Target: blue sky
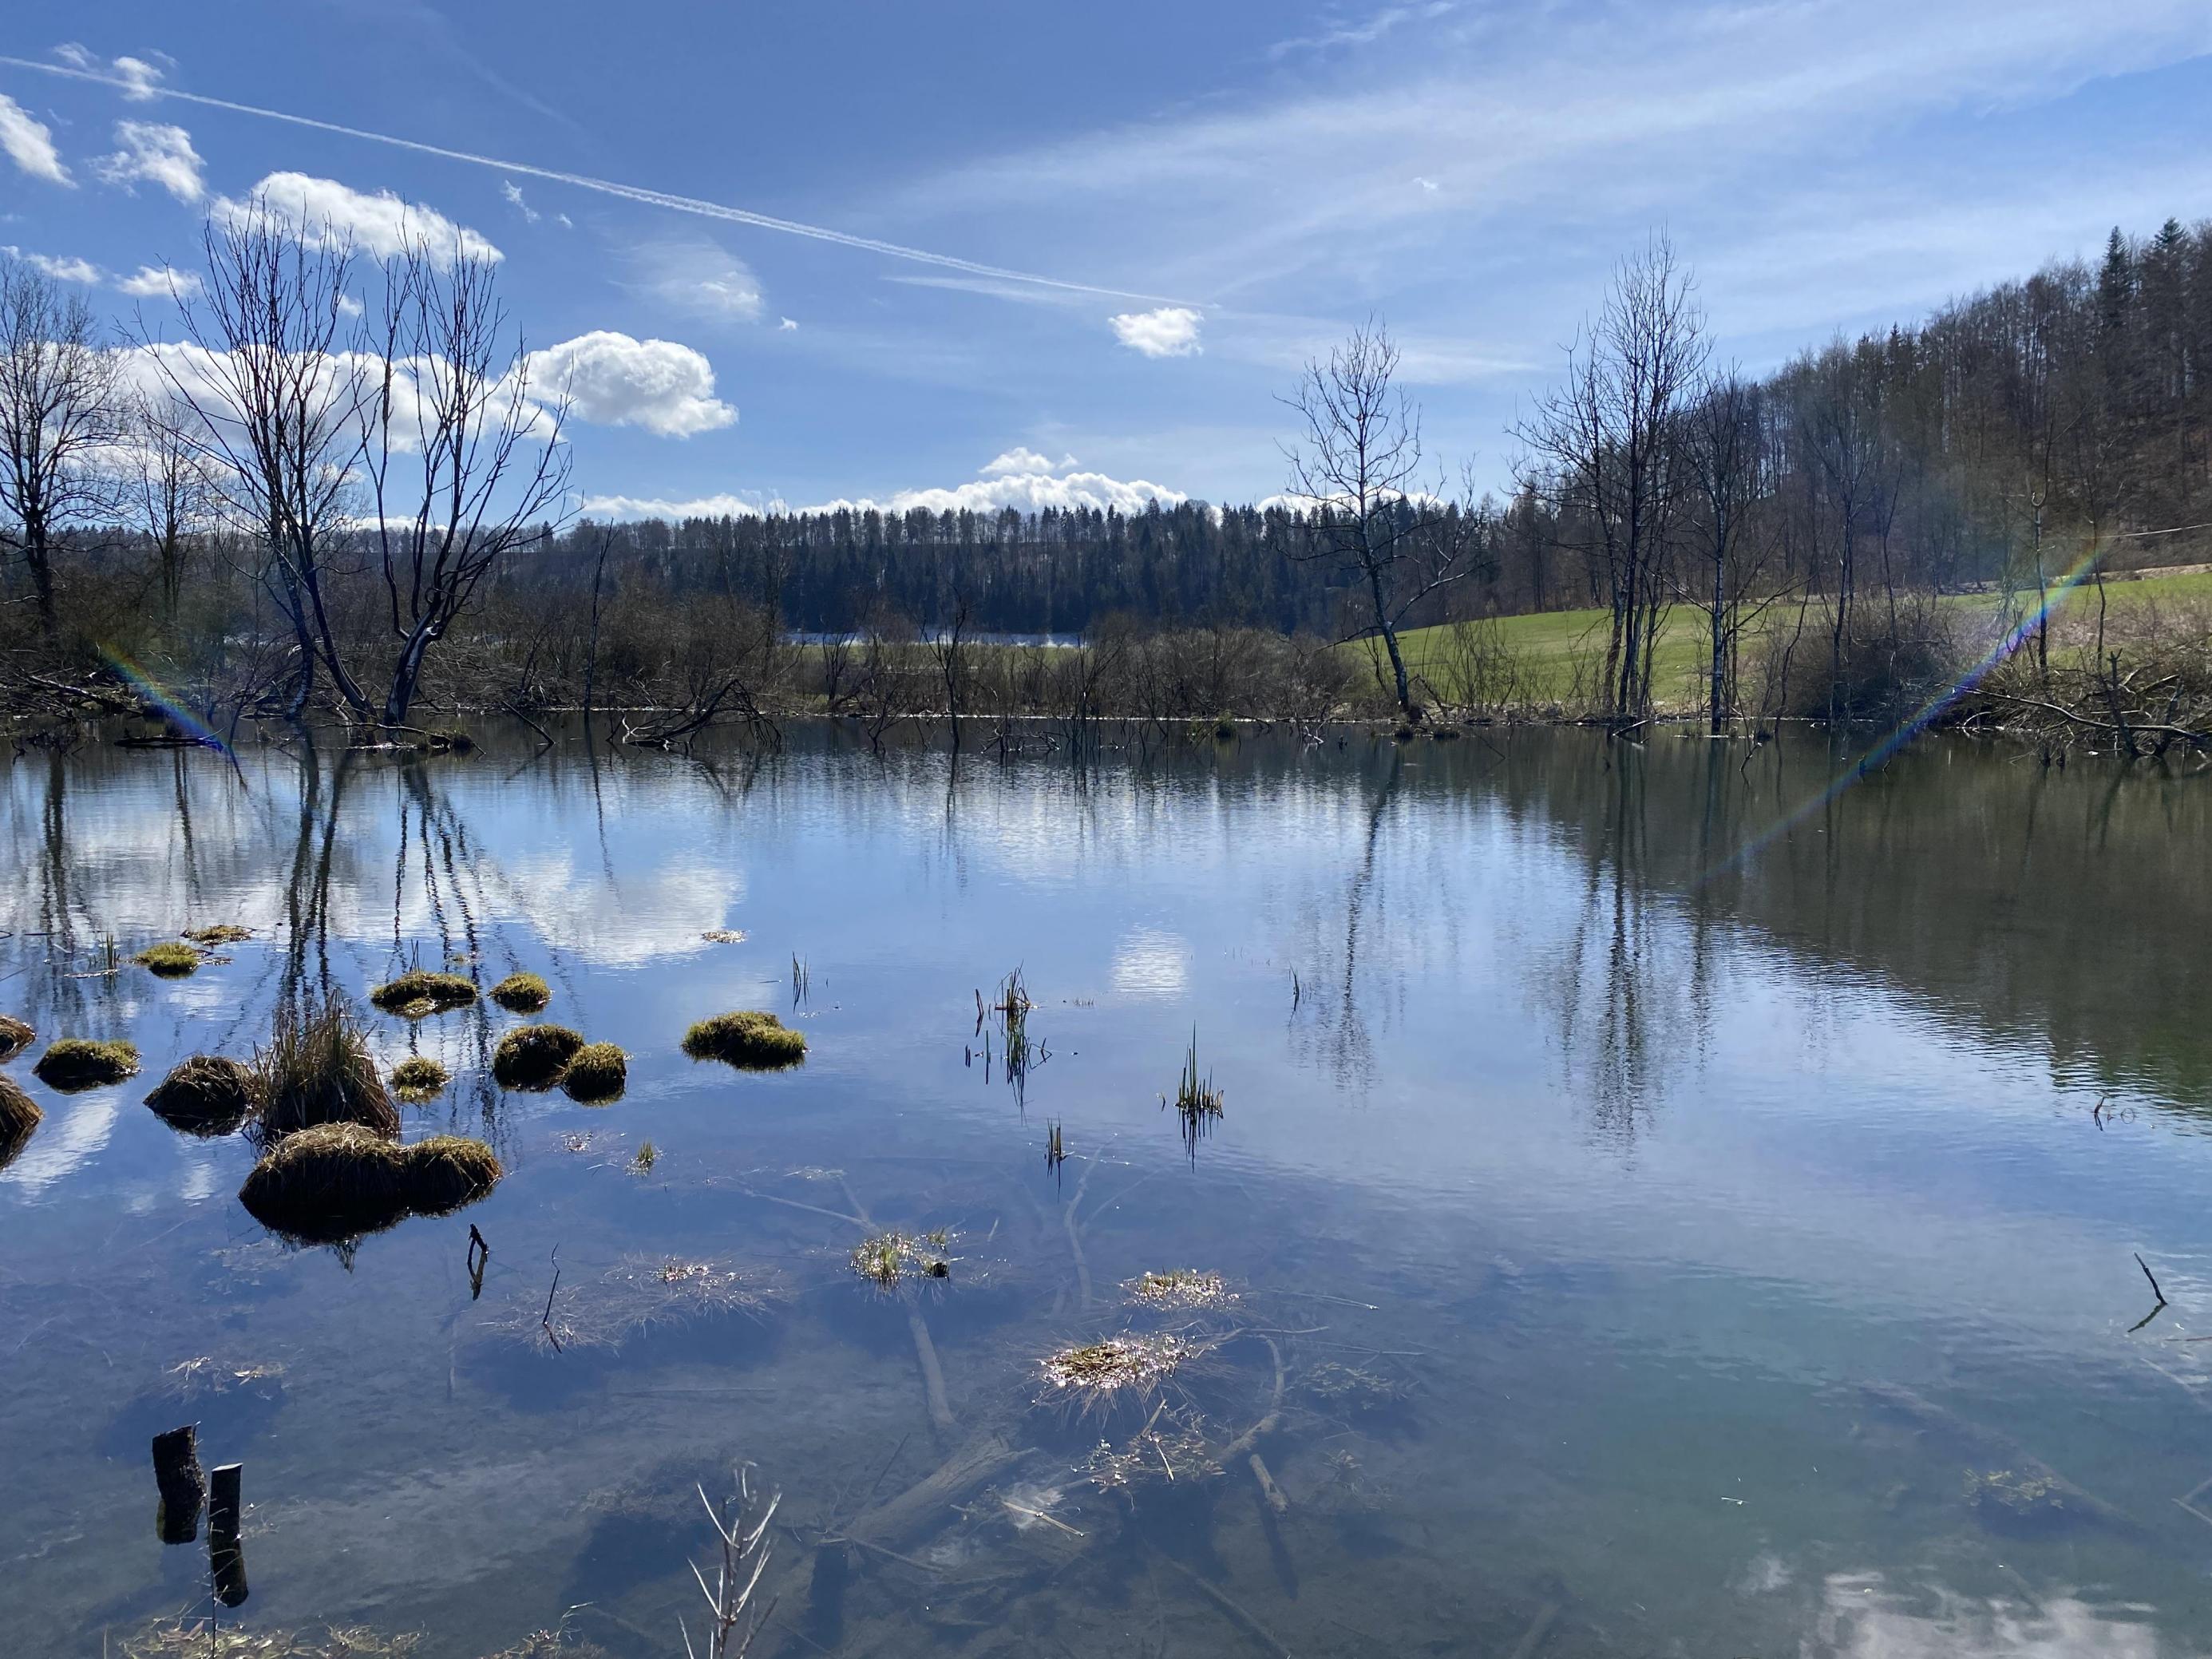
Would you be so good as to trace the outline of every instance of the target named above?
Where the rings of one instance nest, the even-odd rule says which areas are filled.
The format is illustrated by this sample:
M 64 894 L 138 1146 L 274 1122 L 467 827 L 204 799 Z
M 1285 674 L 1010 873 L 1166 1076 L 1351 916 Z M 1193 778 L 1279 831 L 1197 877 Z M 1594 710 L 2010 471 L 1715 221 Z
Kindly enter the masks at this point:
M 883 0 L 777 5 L 228 0 L 200 5 L 14 0 L 1 36 L 0 240 L 158 329 L 167 302 L 122 291 L 144 265 L 190 267 L 210 205 L 270 185 L 374 237 L 390 192 L 497 247 L 501 291 L 532 343 L 577 376 L 576 483 L 594 503 L 969 502 L 1261 498 L 1284 487 L 1285 409 L 1302 362 L 1372 313 L 1398 337 L 1439 471 L 1501 484 L 1511 471 L 1511 421 L 1545 386 L 1615 260 L 1663 223 L 1697 274 L 1721 354 L 1758 369 L 1838 330 L 1891 321 L 2057 255 L 2094 254 L 2109 228 L 2212 216 L 2212 6 L 2201 0 L 1784 0 L 1764 4 L 1130 0 L 1112 6 Z M 443 155 L 249 113 L 276 110 L 453 153 Z M 835 233 L 839 240 L 746 222 L 754 215 Z

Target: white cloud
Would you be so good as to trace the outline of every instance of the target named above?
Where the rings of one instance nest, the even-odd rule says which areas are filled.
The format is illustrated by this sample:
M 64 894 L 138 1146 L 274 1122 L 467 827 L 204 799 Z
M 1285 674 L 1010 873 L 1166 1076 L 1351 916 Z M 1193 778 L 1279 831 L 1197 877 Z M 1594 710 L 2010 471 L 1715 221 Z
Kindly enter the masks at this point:
M 341 293 L 337 299 L 337 307 L 340 314 L 352 318 L 361 317 L 364 313 L 365 307 L 362 301 L 349 294 Z
M 779 320 L 779 331 L 796 331 L 800 325 L 793 319 L 785 316 Z
M 1032 451 L 1018 447 L 995 459 L 975 481 L 952 487 L 900 491 L 886 500 L 835 501 L 807 510 L 821 511 L 876 509 L 896 514 L 910 510 L 994 512 L 1010 507 L 1024 512 L 1075 508 L 1139 513 L 1153 501 L 1170 507 L 1188 500 L 1183 493 L 1142 480 L 1121 481 L 1101 473 L 1079 471 L 1073 456 L 1054 465 Z
M 33 177 L 66 185 L 74 182 L 59 159 L 49 129 L 4 94 L 0 94 L 0 151 L 4 151 L 18 169 Z
M 1148 312 L 1118 314 L 1109 319 L 1120 342 L 1149 358 L 1197 356 L 1203 350 L 1199 338 L 1202 313 L 1188 307 L 1162 307 Z
M 1073 455 L 1065 455 L 1057 464 L 1043 454 L 1022 446 L 1003 453 L 981 469 L 979 476 L 985 478 L 1049 474 L 1062 469 L 1073 468 L 1078 464 Z
M 714 397 L 715 378 L 708 359 L 691 347 L 660 339 L 639 340 L 620 331 L 596 331 L 531 354 L 530 368 L 532 388 L 549 398 L 565 386 L 576 416 L 592 423 L 639 426 L 659 435 L 684 437 L 735 424 L 738 410 Z
M 635 287 L 677 309 L 703 318 L 753 322 L 762 315 L 763 297 L 759 282 L 747 264 L 709 240 L 678 240 L 651 243 L 635 251 L 632 261 L 640 274 Z
M 53 56 L 73 67 L 83 70 L 94 70 L 99 60 L 85 47 L 78 42 L 64 42 L 53 49 Z
M 163 72 L 155 66 L 136 57 L 124 56 L 113 59 L 112 70 L 116 76 L 127 83 L 123 95 L 134 101 L 149 101 L 155 96 Z
M 536 223 L 541 216 L 538 212 L 529 206 L 520 186 L 510 179 L 501 182 L 501 194 L 509 204 L 522 215 L 526 222 Z
M 59 257 L 34 252 L 27 252 L 11 245 L 0 248 L 1 252 L 51 280 L 91 284 L 100 283 L 102 274 L 100 268 L 89 261 L 77 257 Z
M 744 496 L 725 493 L 685 500 L 617 495 L 585 496 L 580 507 L 584 514 L 595 518 L 620 520 L 657 519 L 675 522 L 695 518 L 751 517 L 760 515 L 763 507 Z
M 495 262 L 504 257 L 499 249 L 473 229 L 457 224 L 429 207 L 410 204 L 388 189 L 366 194 L 337 181 L 283 170 L 264 176 L 244 201 L 219 197 L 210 211 L 218 222 L 238 223 L 259 204 L 281 229 L 313 246 L 337 247 L 349 244 L 375 258 L 386 259 L 420 242 L 439 263 L 450 263 L 457 253 Z
M 199 276 L 191 271 L 176 271 L 144 264 L 136 274 L 118 278 L 113 285 L 121 294 L 141 298 L 169 297 L 173 293 L 187 299 L 196 296 L 203 290 Z
M 182 203 L 197 202 L 204 193 L 201 161 L 185 129 L 172 125 L 125 120 L 115 124 L 114 135 L 118 150 L 92 163 L 94 173 L 105 182 L 130 190 L 141 179 L 161 186 Z

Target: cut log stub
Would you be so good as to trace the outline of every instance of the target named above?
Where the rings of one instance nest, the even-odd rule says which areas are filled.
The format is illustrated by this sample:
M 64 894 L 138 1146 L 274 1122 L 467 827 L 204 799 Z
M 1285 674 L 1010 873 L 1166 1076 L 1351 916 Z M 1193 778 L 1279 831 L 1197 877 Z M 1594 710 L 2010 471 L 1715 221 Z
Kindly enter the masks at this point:
M 157 1510 L 157 1534 L 164 1545 L 188 1544 L 197 1540 L 199 1521 L 205 1498 L 205 1480 L 197 1454 L 196 1425 L 188 1425 L 153 1437 L 151 1444 L 153 1464 L 160 1497 Z
M 234 1608 L 245 1603 L 249 1595 L 240 1544 L 242 1464 L 218 1466 L 209 1473 L 208 1532 L 210 1570 L 216 1598 L 225 1607 Z

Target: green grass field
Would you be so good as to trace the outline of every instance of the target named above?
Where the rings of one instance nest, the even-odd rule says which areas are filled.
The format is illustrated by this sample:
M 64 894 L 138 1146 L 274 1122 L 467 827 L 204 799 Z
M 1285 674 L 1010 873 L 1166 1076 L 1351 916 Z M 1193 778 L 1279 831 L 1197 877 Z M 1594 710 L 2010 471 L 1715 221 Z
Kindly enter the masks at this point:
M 1521 700 L 1538 703 L 1568 702 L 1575 694 L 1577 678 L 1592 685 L 1601 671 L 1607 635 L 1607 613 L 1599 608 L 1501 617 L 1495 623 L 1498 641 L 1510 656 L 1519 678 Z M 1702 614 L 1677 609 L 1666 620 L 1654 655 L 1654 696 L 1662 707 L 1693 707 L 1701 702 L 1707 650 Z M 2212 569 L 2129 580 L 2108 579 L 2106 589 L 2115 616 L 2154 603 L 2212 600 Z M 1426 677 L 1441 693 L 1452 684 L 1449 628 L 1413 629 L 1401 636 L 1409 670 Z M 1998 594 L 1948 595 L 1938 602 L 1948 607 L 1990 609 L 2001 603 Z M 2093 598 L 2086 587 L 2069 595 L 2055 616 L 2078 616 Z M 1350 647 L 1365 659 L 1366 646 Z

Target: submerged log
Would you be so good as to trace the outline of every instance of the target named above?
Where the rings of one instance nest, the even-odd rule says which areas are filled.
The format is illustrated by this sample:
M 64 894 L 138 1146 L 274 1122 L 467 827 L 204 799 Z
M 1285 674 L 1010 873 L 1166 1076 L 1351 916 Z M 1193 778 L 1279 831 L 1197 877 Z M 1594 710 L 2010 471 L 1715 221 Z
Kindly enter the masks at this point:
M 240 1535 L 242 1516 L 241 1493 L 242 1464 L 218 1465 L 209 1474 L 208 1534 L 210 1570 L 215 1596 L 224 1607 L 234 1608 L 246 1601 L 249 1593 L 243 1561 Z
M 2111 1503 L 2086 1491 L 2027 1450 L 2008 1434 L 1966 1419 L 1900 1384 L 1874 1383 L 1863 1385 L 1863 1391 L 1870 1401 L 1925 1429 L 1942 1433 L 1982 1459 L 2044 1484 L 2061 1514 L 2128 1532 L 2140 1532 L 2140 1523 Z
M 894 1547 L 939 1521 L 951 1504 L 1015 1461 L 1018 1454 L 999 1435 L 987 1432 L 971 1439 L 930 1475 L 904 1492 L 860 1515 L 842 1529 L 845 1535 L 855 1540 Z
M 151 1445 L 153 1465 L 160 1496 L 156 1520 L 158 1535 L 164 1545 L 188 1544 L 196 1540 L 205 1495 L 205 1478 L 197 1455 L 196 1425 L 188 1425 L 153 1437 Z

